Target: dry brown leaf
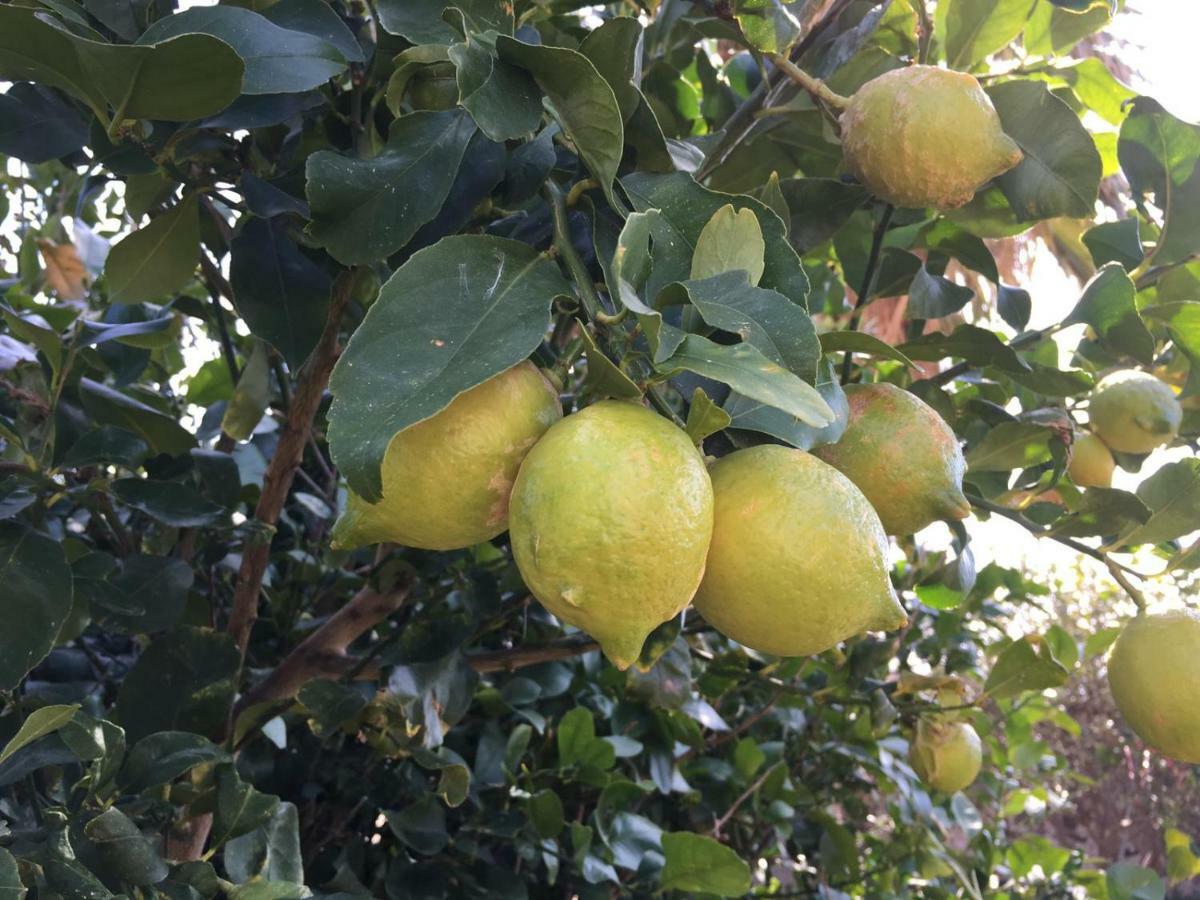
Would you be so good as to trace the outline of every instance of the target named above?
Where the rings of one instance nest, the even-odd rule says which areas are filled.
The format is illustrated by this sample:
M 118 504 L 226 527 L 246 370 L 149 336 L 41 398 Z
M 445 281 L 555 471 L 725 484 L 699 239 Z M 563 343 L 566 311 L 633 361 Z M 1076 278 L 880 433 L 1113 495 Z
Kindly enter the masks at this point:
M 62 300 L 78 300 L 84 297 L 87 272 L 73 244 L 58 244 L 45 239 L 38 239 L 38 246 L 45 264 L 45 282 L 47 290 L 54 293 Z

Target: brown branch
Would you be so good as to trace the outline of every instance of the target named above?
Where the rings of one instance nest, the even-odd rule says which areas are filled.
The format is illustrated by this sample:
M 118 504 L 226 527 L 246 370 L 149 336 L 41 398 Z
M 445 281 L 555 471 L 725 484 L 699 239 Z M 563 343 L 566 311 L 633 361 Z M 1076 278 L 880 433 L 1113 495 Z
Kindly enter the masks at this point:
M 466 660 L 476 672 L 483 673 L 503 671 L 510 671 L 544 662 L 568 659 L 599 649 L 599 645 L 595 640 L 574 640 L 540 646 L 499 651 L 492 651 L 469 655 Z
M 325 327 L 320 339 L 300 372 L 287 418 L 265 476 L 255 515 L 258 525 L 273 529 L 282 511 L 303 455 L 305 445 L 339 351 L 338 337 L 342 317 L 351 295 L 353 270 L 342 272 L 335 284 Z M 270 554 L 270 539 L 261 534 L 244 548 L 227 631 L 233 636 L 244 659 L 253 625 L 257 618 L 259 597 Z
M 341 677 L 359 665 L 360 660 L 346 653 L 347 648 L 360 637 L 400 608 L 408 597 L 410 587 L 406 584 L 386 593 L 380 593 L 369 587 L 362 589 L 345 605 L 330 617 L 307 638 L 290 652 L 274 670 L 244 695 L 237 704 L 237 713 L 258 704 L 293 698 L 305 683 L 317 677 Z
M 723 828 L 746 800 L 762 787 L 765 782 L 784 762 L 780 761 L 766 770 L 736 799 L 725 813 L 717 819 L 711 832 L 714 837 L 719 839 Z

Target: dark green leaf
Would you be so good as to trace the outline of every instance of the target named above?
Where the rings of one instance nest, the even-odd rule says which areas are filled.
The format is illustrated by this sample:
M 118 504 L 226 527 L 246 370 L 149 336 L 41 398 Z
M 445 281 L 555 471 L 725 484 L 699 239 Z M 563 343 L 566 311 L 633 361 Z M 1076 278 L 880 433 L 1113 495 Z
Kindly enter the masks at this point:
M 456 78 L 462 105 L 471 115 L 480 130 L 492 140 L 500 142 L 524 137 L 537 129 L 543 115 L 538 87 L 526 71 L 497 59 L 492 50 L 468 35 L 466 41 L 450 46 L 448 53 L 456 68 Z
M 241 93 L 254 95 L 303 92 L 318 87 L 346 69 L 346 60 L 333 44 L 311 34 L 280 27 L 259 13 L 243 8 L 222 5 L 192 8 L 157 20 L 138 39 L 138 45 L 153 44 L 188 34 L 208 34 L 233 47 L 245 65 Z
M 673 832 L 662 834 L 662 844 L 665 860 L 662 876 L 663 888 L 670 890 L 678 890 L 690 893 L 704 893 L 727 897 L 741 896 L 750 889 L 750 871 L 748 865 L 733 850 L 710 837 L 689 832 Z
M 14 753 L 30 743 L 57 731 L 69 723 L 79 708 L 78 704 L 70 705 L 52 705 L 39 708 L 28 715 L 17 732 L 8 742 L 0 753 L 0 763 L 2 763 Z
M 1067 515 L 1054 524 L 1051 530 L 1054 534 L 1069 537 L 1111 536 L 1129 532 L 1146 522 L 1151 517 L 1151 510 L 1136 495 L 1120 490 L 1101 488 L 1090 488 L 1083 495 L 1081 502 Z
M 197 766 L 230 761 L 228 753 L 201 735 L 177 731 L 165 731 L 149 735 L 132 747 L 118 775 L 118 783 L 122 790 L 135 793 L 169 783 Z
M 226 512 L 223 508 L 209 501 L 193 489 L 181 483 L 139 478 L 123 478 L 111 483 L 111 489 L 120 501 L 141 511 L 164 524 L 177 528 L 200 527 L 213 524 L 225 518 Z
M 547 96 L 564 131 L 575 145 L 580 155 L 614 207 L 624 208 L 612 192 L 623 151 L 624 133 L 622 114 L 612 89 L 588 58 L 582 54 L 565 48 L 532 45 L 501 35 L 495 44 L 501 60 L 527 71 Z
M 564 826 L 564 811 L 562 802 L 558 795 L 552 790 L 544 789 L 531 796 L 527 802 L 526 807 L 528 816 L 539 836 L 545 839 L 556 837 L 561 831 Z
M 1065 321 L 1069 323 L 1085 322 L 1094 328 L 1104 344 L 1116 352 L 1130 356 L 1142 363 L 1149 364 L 1154 356 L 1154 340 L 1137 311 L 1135 285 L 1119 263 L 1110 263 L 1098 271 L 1085 287 L 1082 296 Z
M 434 218 L 446 199 L 476 126 L 464 110 L 420 111 L 394 121 L 383 153 L 371 159 L 355 159 L 327 151 L 314 152 L 308 159 L 306 168 L 307 192 L 313 218 L 308 230 L 339 261 L 347 265 L 377 261 L 403 248 L 422 225 Z
M 746 208 L 736 212 L 732 204 L 726 204 L 717 211 L 704 226 L 696 242 L 689 277 L 692 282 L 741 271 L 751 286 L 758 285 L 763 273 L 765 247 L 761 227 L 754 212 Z
M 117 717 L 133 743 L 156 731 L 180 730 L 214 737 L 222 731 L 234 689 L 234 681 L 240 666 L 240 654 L 231 636 L 203 628 L 182 627 L 153 640 L 139 659 L 121 686 L 116 705 Z
M 231 243 L 230 281 L 238 310 L 252 333 L 278 349 L 293 371 L 298 370 L 319 339 L 324 326 L 332 282 L 325 270 L 304 255 L 289 237 L 283 220 L 250 218 Z
M 1091 137 L 1072 110 L 1041 82 L 1015 80 L 993 85 L 987 92 L 999 114 L 1005 132 L 1018 143 L 1025 155 L 1018 165 L 998 178 L 997 182 L 1018 217 L 1028 220 L 1060 216 L 1091 217 L 1094 213 L 1102 167 L 1100 156 Z
M 969 472 L 1002 471 L 1026 468 L 1051 461 L 1050 441 L 1054 433 L 1044 426 L 1021 422 L 1006 422 L 995 427 L 977 444 L 971 447 L 966 455 Z
M 1027 637 L 1012 642 L 1002 650 L 992 667 L 984 686 L 984 693 L 994 699 L 1006 699 L 1028 691 L 1040 691 L 1064 684 L 1069 676 L 1068 672 L 1053 656 L 1046 644 L 1035 638 Z
M 865 354 L 881 358 L 892 359 L 911 367 L 916 366 L 904 353 L 872 335 L 857 331 L 834 331 L 824 333 L 819 336 L 822 351 L 825 355 L 848 351 Z
M 399 811 L 386 813 L 388 825 L 397 838 L 413 850 L 423 855 L 432 855 L 441 851 L 450 840 L 446 828 L 444 807 L 431 795 L 427 795 Z
M 1144 258 L 1137 218 L 1131 217 L 1114 222 L 1102 223 L 1091 228 L 1082 235 L 1082 241 L 1088 249 L 1096 266 L 1101 267 L 1111 262 L 1116 262 L 1128 270 L 1136 268 Z
M 8 155 L 29 163 L 39 163 L 60 157 L 80 149 L 87 141 L 88 123 L 77 109 L 47 87 L 23 83 L 14 85 L 0 97 L 0 154 Z
M 379 4 L 380 22 L 388 33 L 405 36 L 412 44 L 447 44 L 459 39 L 459 34 L 444 21 L 443 12 L 449 7 L 461 12 L 469 29 L 476 32 L 494 30 L 504 34 L 511 34 L 513 29 L 512 7 L 489 0 L 385 0 Z
M 638 385 L 601 351 L 591 334 L 583 323 L 579 323 L 579 333 L 584 343 L 586 364 L 586 388 L 593 396 L 640 400 L 642 392 Z
M 169 211 L 159 215 L 148 224 L 131 233 L 114 245 L 105 263 L 105 273 L 110 299 L 117 304 L 159 300 L 182 289 L 192 277 L 198 262 L 200 234 L 197 195 L 189 194 Z
M 297 698 L 314 718 L 319 733 L 328 734 L 358 716 L 370 701 L 373 691 L 369 685 L 360 687 L 323 679 L 319 679 L 306 683 L 299 691 Z
M 821 245 L 849 220 L 850 216 L 868 200 L 869 192 L 859 185 L 831 178 L 795 178 L 779 181 L 779 187 L 789 213 L 789 238 L 798 251 L 803 254 Z
M 998 287 L 998 311 L 1005 322 L 1018 331 L 1023 331 L 1028 324 L 1032 310 L 1032 302 L 1031 295 L 1024 289 L 1000 283 Z
M 974 298 L 975 292 L 971 289 L 951 281 L 943 276 L 929 272 L 923 264 L 911 283 L 908 294 L 908 302 L 905 315 L 910 318 L 933 319 L 942 318 L 959 311 Z
M 643 30 L 637 19 L 625 15 L 607 20 L 599 27 L 589 32 L 579 47 L 579 52 L 589 59 L 614 92 L 623 121 L 628 122 L 642 101 L 638 86 L 642 79 Z
M 195 438 L 172 417 L 164 414 L 105 385 L 87 378 L 81 378 L 79 383 L 80 395 L 84 407 L 95 419 L 103 424 L 117 426 L 135 434 L 149 444 L 156 452 L 169 453 L 175 455 L 184 454 L 197 445 Z
M 152 845 L 129 817 L 115 807 L 111 807 L 85 825 L 84 833 L 93 849 L 104 872 L 114 879 L 139 886 L 146 886 L 158 883 L 166 877 L 169 870 Z
M 254 878 L 261 878 L 268 882 L 284 882 L 298 885 L 304 882 L 304 874 L 300 843 L 298 810 L 293 803 L 283 802 L 278 805 L 268 822 L 256 829 L 226 843 L 222 854 L 224 866 L 231 879 L 242 884 Z
M 0 629 L 0 689 L 10 690 L 49 653 L 72 607 L 72 579 L 61 544 L 37 533 L 10 522 L 0 522 L 0 584 L 4 585 L 5 628 Z
M 1122 538 L 1123 544 L 1154 543 L 1173 539 L 1200 529 L 1200 460 L 1188 458 L 1166 464 L 1139 485 L 1136 492 L 1138 497 L 1152 512 L 1147 521 Z
M 311 35 L 333 45 L 347 62 L 361 63 L 366 61 L 362 48 L 351 31 L 330 5 L 322 0 L 282 0 L 260 11 L 265 18 L 282 28 Z
M 1007 345 L 993 332 L 971 325 L 961 325 L 950 336 L 938 333 L 928 334 L 900 346 L 900 350 L 913 360 L 934 361 L 949 357 L 959 357 L 976 366 L 995 365 L 1006 371 L 1028 371 L 1030 367 Z
M 217 768 L 217 794 L 212 826 L 212 839 L 217 846 L 229 839 L 245 834 L 263 825 L 271 819 L 280 803 L 278 797 L 261 793 L 250 784 L 242 780 L 231 763 Z
M 1013 371 L 1005 374 L 1018 384 L 1045 396 L 1054 397 L 1080 396 L 1089 392 L 1094 386 L 1094 378 L 1089 374 L 1081 370 L 1068 369 L 1064 370 L 1031 361 L 1029 371 Z
M 731 419 L 730 414 L 714 403 L 702 389 L 696 388 L 690 401 L 685 431 L 695 443 L 700 444 L 705 438 L 729 426 Z
M 816 389 L 834 413 L 834 420 L 825 426 L 813 427 L 780 410 L 733 392 L 723 406 L 731 417 L 730 427 L 766 434 L 793 446 L 807 450 L 819 445 L 838 441 L 844 433 L 848 420 L 849 408 L 847 399 L 831 363 L 826 358 L 819 367 Z
M 5 900 L 21 900 L 28 893 L 22 882 L 16 860 L 8 850 L 0 848 L 0 899 Z
M 1166 895 L 1166 887 L 1159 876 L 1154 870 L 1131 863 L 1115 863 L 1108 868 L 1106 875 L 1107 895 L 1110 900 L 1163 900 Z
M 88 593 L 94 613 L 108 628 L 131 633 L 149 633 L 170 627 L 177 623 L 182 615 L 194 576 L 191 567 L 179 558 L 134 554 L 123 560 L 121 573 Z
M 968 70 L 991 54 L 1007 46 L 1021 33 L 1031 9 L 1029 0 L 950 0 L 945 14 L 947 63 L 951 69 Z
M 372 502 L 380 496 L 379 464 L 390 440 L 398 431 L 439 411 L 457 395 L 525 359 L 542 340 L 553 298 L 570 290 L 555 265 L 524 243 L 486 236 L 451 236 L 416 254 L 388 281 L 339 360 L 330 384 L 335 397 L 330 413 L 330 444 L 336 460 L 354 491 Z

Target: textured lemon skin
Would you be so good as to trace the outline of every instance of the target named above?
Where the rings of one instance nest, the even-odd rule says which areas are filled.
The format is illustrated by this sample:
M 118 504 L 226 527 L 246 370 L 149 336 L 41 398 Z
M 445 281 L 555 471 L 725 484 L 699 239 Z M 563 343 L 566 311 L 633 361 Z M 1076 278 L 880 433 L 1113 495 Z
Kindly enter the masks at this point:
M 507 529 L 509 496 L 520 465 L 526 453 L 550 426 L 562 418 L 562 407 L 552 385 L 531 362 L 523 362 L 460 394 L 445 409 L 393 436 L 381 465 L 382 499 L 374 505 L 351 493 L 346 510 L 335 526 L 331 540 L 335 547 L 348 548 L 384 541 L 430 550 L 458 549 L 489 540 Z
M 1143 741 L 1164 755 L 1187 763 L 1200 764 L 1200 614 L 1193 611 L 1178 610 L 1164 613 L 1138 616 L 1125 627 L 1114 645 L 1108 664 L 1108 679 L 1111 692 L 1123 717 Z
M 909 535 L 942 518 L 964 519 L 970 512 L 969 503 L 961 491 L 966 465 L 957 437 L 937 412 L 913 394 L 890 384 L 848 385 L 845 390 L 849 406 L 848 426 L 839 442 L 814 448 L 813 453 L 845 474 L 863 492 L 875 508 L 887 534 Z
M 1067 471 L 1073 482 L 1080 487 L 1111 487 L 1115 466 L 1115 462 L 1109 449 L 1102 440 L 1091 434 L 1084 434 L 1076 438 L 1072 446 L 1072 456 Z
M 964 789 L 974 782 L 982 766 L 982 748 L 979 736 L 969 724 L 961 722 L 930 722 L 922 719 L 910 747 L 909 760 L 919 777 L 928 785 L 941 792 L 952 794 Z
M 647 635 L 658 625 L 681 612 L 691 600 L 702 577 L 713 526 L 713 489 L 702 456 L 683 431 L 639 404 L 605 400 L 566 418 L 549 430 L 528 455 L 520 469 L 511 499 L 510 534 L 514 558 L 529 590 L 552 614 L 592 635 L 615 666 L 625 669 L 637 658 Z
M 896 629 L 908 620 L 888 579 L 888 541 L 876 514 L 860 491 L 840 473 L 804 451 L 779 446 L 764 445 L 733 452 L 710 467 L 715 499 L 715 522 L 707 569 L 693 604 L 707 622 L 732 639 L 757 651 L 783 656 L 818 654 L 863 631 Z
M 866 83 L 854 94 L 841 120 L 843 154 L 847 168 L 879 198 L 902 207 L 951 209 L 966 204 L 984 183 L 1016 166 L 1024 156 L 1014 141 L 1003 132 L 997 112 L 976 79 L 971 74 L 918 65 L 892 70 Z
M 1183 417 L 1182 408 L 1172 389 L 1149 373 L 1138 370 L 1124 370 L 1107 375 L 1098 383 L 1091 396 L 1089 407 L 1090 428 L 1113 450 L 1133 454 L 1145 454 L 1172 440 L 1178 432 Z

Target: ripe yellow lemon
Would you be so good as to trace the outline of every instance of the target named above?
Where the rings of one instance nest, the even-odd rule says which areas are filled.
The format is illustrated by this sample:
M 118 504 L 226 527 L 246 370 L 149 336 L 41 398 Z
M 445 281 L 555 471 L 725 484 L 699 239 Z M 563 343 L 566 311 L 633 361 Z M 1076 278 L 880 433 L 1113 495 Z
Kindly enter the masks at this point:
M 532 363 L 523 362 L 466 391 L 433 416 L 403 430 L 392 438 L 382 463 L 382 499 L 374 505 L 351 493 L 347 508 L 334 527 L 332 539 L 334 547 L 348 548 L 385 541 L 431 550 L 450 550 L 469 546 L 493 538 L 507 529 L 509 495 L 522 459 L 542 434 L 563 415 L 556 390 Z
M 1071 449 L 1071 456 L 1067 472 L 1076 485 L 1083 487 L 1111 487 L 1115 466 L 1115 462 L 1110 451 L 1103 441 L 1091 434 L 1081 434 L 1074 442 Z
M 1089 415 L 1091 428 L 1112 450 L 1134 454 L 1145 454 L 1172 440 L 1177 433 L 1182 422 L 1182 408 L 1173 390 L 1152 375 L 1138 370 L 1123 370 L 1108 375 L 1097 384 L 1090 398 Z
M 715 520 L 707 570 L 694 602 L 697 610 L 720 632 L 751 649 L 784 657 L 819 653 L 863 631 L 895 629 L 908 621 L 889 580 L 888 543 L 877 515 L 861 492 L 841 473 L 803 451 L 765 444 L 735 452 L 717 461 L 710 469 L 715 497 Z
M 985 183 L 1020 163 L 1023 153 L 1014 141 L 1003 132 L 998 114 L 976 79 L 971 74 L 922 65 L 894 69 L 866 83 L 854 94 L 841 119 L 843 153 L 848 169 L 878 197 L 901 207 L 950 209 L 966 204 Z
M 1108 679 L 1111 692 L 1123 717 L 1143 741 L 1166 756 L 1188 763 L 1200 764 L 1200 614 L 1190 610 L 1179 610 L 1156 614 L 1142 614 L 1127 624 L 1116 641 L 1108 662 Z
M 814 448 L 813 453 L 836 468 L 852 480 L 873 504 L 888 535 L 912 534 L 935 521 L 948 518 L 959 519 L 969 516 L 970 506 L 961 489 L 966 465 L 957 437 L 939 414 L 915 395 L 890 384 L 847 385 L 846 392 L 850 410 L 846 432 L 837 443 Z
M 520 469 L 511 499 L 510 530 L 514 558 L 530 592 L 553 614 L 590 634 L 617 668 L 625 669 L 637 658 L 647 635 L 658 625 L 680 613 L 693 596 L 703 573 L 713 525 L 713 492 L 703 458 L 685 433 L 667 420 L 636 403 L 605 400 L 567 417 L 551 428 L 529 453 Z
M 927 784 L 937 790 L 949 794 L 965 789 L 976 779 L 982 765 L 982 750 L 980 738 L 971 725 L 953 720 L 937 721 L 924 718 L 919 721 L 910 749 L 909 760 L 919 777 Z

